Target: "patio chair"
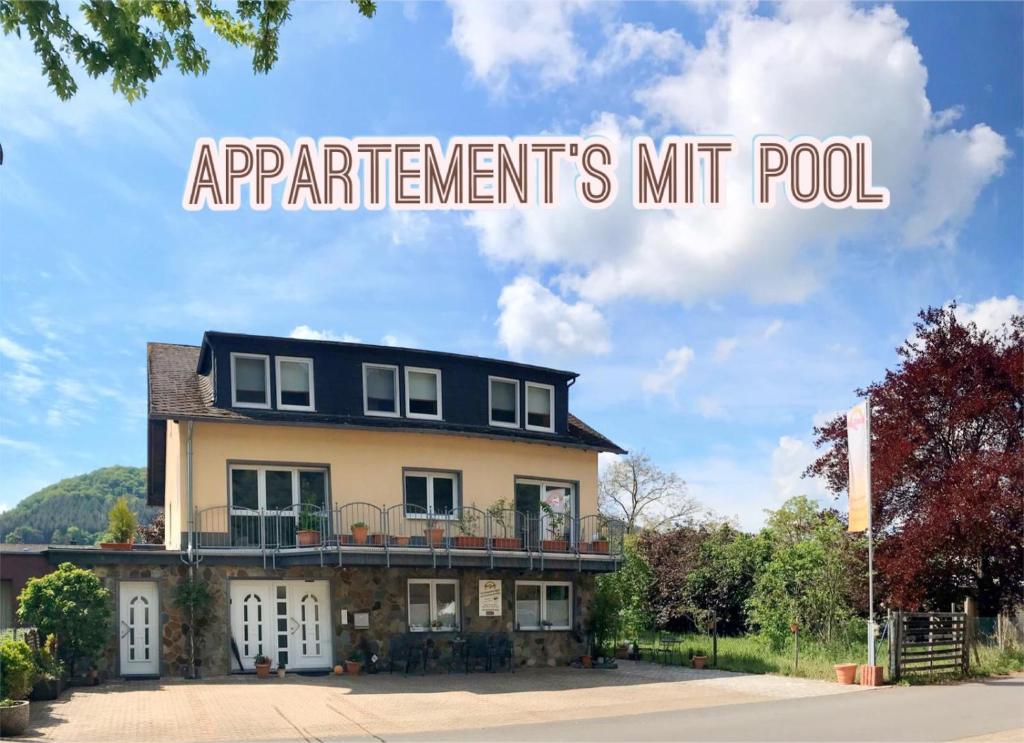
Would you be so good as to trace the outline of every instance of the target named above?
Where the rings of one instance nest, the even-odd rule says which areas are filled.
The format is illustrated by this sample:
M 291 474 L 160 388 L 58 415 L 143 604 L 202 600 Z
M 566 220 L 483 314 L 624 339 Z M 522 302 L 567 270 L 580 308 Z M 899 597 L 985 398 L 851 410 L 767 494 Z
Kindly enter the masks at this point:
M 491 669 L 491 647 L 487 636 L 480 633 L 472 633 L 467 635 L 465 649 L 465 669 L 468 674 L 474 666 L 474 661 L 482 660 L 486 671 Z
M 418 662 L 425 668 L 422 643 L 418 639 L 408 635 L 394 635 L 389 638 L 389 672 L 393 673 L 397 664 L 404 664 L 404 672 L 407 676 L 411 667 L 415 669 Z
M 513 644 L 509 635 L 504 633 L 494 633 L 489 638 L 491 670 L 494 671 L 504 663 L 510 672 L 514 672 L 513 661 Z
M 671 664 L 674 655 L 679 651 L 679 641 L 670 634 L 661 634 L 658 639 L 657 646 L 654 650 L 655 659 L 666 664 Z

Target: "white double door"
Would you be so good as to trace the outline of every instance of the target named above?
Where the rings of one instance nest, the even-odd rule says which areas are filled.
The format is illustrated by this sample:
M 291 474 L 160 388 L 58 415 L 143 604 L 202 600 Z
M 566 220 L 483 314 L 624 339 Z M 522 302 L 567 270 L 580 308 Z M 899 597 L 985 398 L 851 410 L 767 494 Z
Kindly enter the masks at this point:
M 118 616 L 120 671 L 123 676 L 150 676 L 159 674 L 159 610 L 157 584 L 152 581 L 124 581 L 119 584 L 119 612 Z
M 231 585 L 231 632 L 244 670 L 253 670 L 256 656 L 261 654 L 270 658 L 273 666 L 285 665 L 289 670 L 330 668 L 333 657 L 328 581 L 232 580 Z M 232 667 L 238 670 L 238 662 L 232 651 Z

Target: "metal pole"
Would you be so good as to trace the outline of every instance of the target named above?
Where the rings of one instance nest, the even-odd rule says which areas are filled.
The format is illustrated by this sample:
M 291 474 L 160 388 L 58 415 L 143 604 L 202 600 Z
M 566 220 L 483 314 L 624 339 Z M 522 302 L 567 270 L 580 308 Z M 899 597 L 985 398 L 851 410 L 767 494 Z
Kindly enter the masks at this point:
M 868 556 L 869 608 L 869 619 L 867 631 L 868 649 L 868 666 L 876 666 L 875 651 L 875 632 L 874 609 L 873 580 L 873 533 L 872 522 L 871 483 L 871 407 L 870 399 L 865 407 L 867 412 L 866 419 L 866 430 L 868 451 L 867 462 L 868 477 L 867 488 L 867 522 Z

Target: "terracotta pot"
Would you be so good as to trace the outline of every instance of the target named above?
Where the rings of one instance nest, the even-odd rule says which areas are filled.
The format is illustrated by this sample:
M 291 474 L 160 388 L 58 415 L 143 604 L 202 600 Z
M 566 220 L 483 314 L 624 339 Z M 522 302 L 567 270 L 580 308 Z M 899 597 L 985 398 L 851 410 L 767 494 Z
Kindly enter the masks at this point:
M 609 554 L 609 542 L 606 540 L 593 540 L 591 544 L 592 552 L 600 554 Z
M 347 660 L 345 663 L 345 670 L 346 674 L 351 675 L 359 675 L 361 668 L 361 663 L 357 661 Z
M 384 546 L 385 542 L 385 534 L 372 534 L 369 538 L 370 544 L 377 546 Z
M 100 545 L 101 549 L 109 550 L 128 551 L 132 549 L 132 542 L 113 542 L 111 543 L 101 543 Z
M 879 686 L 884 685 L 884 668 L 881 666 L 872 666 L 865 664 L 860 666 L 860 684 L 864 686 Z
M 424 533 L 430 546 L 441 546 L 443 535 L 443 528 L 429 528 L 424 530 Z
M 362 545 L 367 543 L 368 531 L 368 527 L 364 526 L 352 526 L 351 531 L 354 544 Z
M 546 552 L 563 552 L 568 551 L 568 540 L 542 540 L 542 550 Z
M 258 678 L 269 678 L 270 663 L 264 664 L 255 664 L 255 668 Z
M 410 542 L 410 537 L 406 536 L 391 536 L 391 543 L 396 546 L 408 546 Z
M 485 541 L 484 537 L 461 535 L 454 538 L 455 547 L 460 548 L 470 548 L 481 549 L 485 547 Z
M 494 549 L 505 550 L 519 550 L 521 547 L 520 538 L 496 537 L 492 539 L 492 544 Z
M 836 674 L 838 683 L 848 685 L 853 684 L 856 676 L 857 664 L 853 663 L 848 663 L 844 664 L 835 664 L 834 667 Z
M 317 546 L 320 541 L 320 532 L 317 530 L 311 530 L 303 529 L 296 532 L 296 537 L 298 545 L 303 546 Z
M 591 655 L 585 655 L 581 657 L 582 664 L 584 668 L 592 668 L 593 663 Z
M 18 736 L 25 732 L 29 724 L 30 714 L 30 702 L 21 700 L 14 702 L 13 706 L 0 708 L 0 735 L 5 737 L 10 736 Z
M 691 664 L 694 669 L 702 669 L 706 666 L 707 657 L 702 655 L 696 655 L 692 657 Z
M 579 553 L 591 553 L 591 544 L 587 542 L 579 542 L 577 546 Z
M 336 675 L 342 675 L 344 671 L 343 667 L 339 664 L 340 665 L 335 665 L 333 669 L 333 673 Z

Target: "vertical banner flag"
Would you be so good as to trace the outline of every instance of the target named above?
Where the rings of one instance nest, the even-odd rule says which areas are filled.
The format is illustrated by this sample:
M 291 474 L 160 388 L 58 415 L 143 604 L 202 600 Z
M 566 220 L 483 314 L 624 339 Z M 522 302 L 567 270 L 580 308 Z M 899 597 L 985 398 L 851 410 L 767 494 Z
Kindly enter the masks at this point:
M 860 532 L 866 530 L 869 525 L 870 491 L 871 487 L 870 450 L 870 413 L 867 401 L 863 401 L 850 409 L 847 414 L 849 477 L 849 517 L 848 532 Z

